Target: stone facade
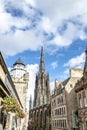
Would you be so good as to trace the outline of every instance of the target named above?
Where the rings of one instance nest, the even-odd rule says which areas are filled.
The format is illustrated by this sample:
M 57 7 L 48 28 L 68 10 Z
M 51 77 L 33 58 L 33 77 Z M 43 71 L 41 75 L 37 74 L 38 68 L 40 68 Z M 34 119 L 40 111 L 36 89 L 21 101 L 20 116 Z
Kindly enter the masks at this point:
M 21 101 L 23 108 L 23 112 L 24 112 L 26 116 L 27 117 L 21 120 L 22 128 L 21 128 L 22 130 L 24 126 L 27 130 L 28 121 L 28 117 L 27 119 L 28 114 L 26 110 L 26 94 L 28 87 L 29 78 L 29 74 L 26 70 L 26 66 L 25 65 L 20 58 L 13 64 L 13 66 L 11 70 L 11 75 L 13 82 L 15 86 L 15 88 Z
M 20 99 L 23 106 L 23 109 L 25 112 L 26 108 L 26 94 L 28 86 L 29 76 L 29 75 L 26 70 L 26 68 L 24 64 L 21 59 L 18 59 L 13 65 L 12 69 L 11 70 L 11 76 L 14 83 L 15 87 Z
M 12 129 L 19 130 L 19 129 L 21 130 L 21 123 L 18 125 L 17 126 L 15 120 L 14 122 L 14 126 L 13 123 L 13 118 L 17 117 L 15 115 L 15 113 L 9 112 L 5 112 L 7 111 L 2 109 L 3 107 L 2 103 L 5 97 L 7 97 L 11 96 L 16 99 L 16 100 L 22 110 L 23 105 L 22 107 L 22 105 L 16 90 L 11 78 L 11 77 L 8 70 L 2 55 L 0 51 L 0 129 L 3 125 L 3 129 L 7 129 L 12 130 Z M 17 121 L 19 120 L 21 119 L 17 119 Z
M 79 126 L 79 130 L 87 130 L 87 47 L 85 52 L 86 56 L 86 59 L 84 67 L 83 77 L 79 80 L 75 87 L 75 90 L 77 94 L 78 109 L 78 114 Z
M 56 79 L 55 84 L 55 88 L 53 93 L 51 97 L 51 118 L 52 130 L 73 130 L 78 128 L 78 122 L 76 122 L 77 116 L 77 103 L 76 99 L 75 86 L 76 82 L 82 77 L 82 70 L 80 69 L 76 69 L 72 68 L 70 71 L 70 77 L 64 81 L 62 82 L 58 82 Z
M 45 69 L 44 61 L 44 57 L 43 47 L 41 48 L 41 52 L 40 65 L 38 74 L 36 76 L 35 86 L 34 97 L 33 108 L 31 108 L 32 104 L 31 104 L 32 102 L 30 97 L 30 107 L 29 114 L 29 118 L 32 119 L 33 124 L 32 126 L 33 128 L 31 129 L 36 130 L 49 130 L 51 129 L 50 120 L 51 113 L 50 102 L 50 95 L 49 80 L 49 75 L 46 74 Z
M 54 130 L 67 129 L 68 125 L 67 127 L 67 113 L 66 98 L 66 92 L 63 85 L 59 82 L 56 80 L 55 83 L 55 88 L 53 94 L 52 92 L 51 101 L 51 120 L 52 130 Z
M 51 108 L 49 104 L 47 105 L 46 103 L 45 105 L 41 105 L 43 106 L 36 107 L 32 109 L 30 109 L 29 114 L 29 118 L 32 119 L 32 128 L 30 129 L 35 130 L 51 130 L 51 122 L 50 124 L 51 120 Z

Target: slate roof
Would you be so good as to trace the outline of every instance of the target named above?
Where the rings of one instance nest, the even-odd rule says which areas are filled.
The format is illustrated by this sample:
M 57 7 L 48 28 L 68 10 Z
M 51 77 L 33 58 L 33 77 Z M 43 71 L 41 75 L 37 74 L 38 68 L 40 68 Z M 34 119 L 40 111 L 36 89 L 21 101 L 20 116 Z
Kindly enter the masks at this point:
M 21 64 L 25 66 L 25 65 L 21 59 L 22 58 L 18 58 L 17 61 L 12 65 L 15 66 L 17 64 Z

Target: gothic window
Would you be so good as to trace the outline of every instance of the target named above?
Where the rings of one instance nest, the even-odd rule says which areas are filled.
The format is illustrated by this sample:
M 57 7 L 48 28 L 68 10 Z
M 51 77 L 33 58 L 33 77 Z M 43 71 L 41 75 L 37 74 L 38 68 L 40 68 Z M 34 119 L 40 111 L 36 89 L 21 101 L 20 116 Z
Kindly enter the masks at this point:
M 46 115 L 47 113 L 45 109 L 45 115 L 44 113 L 45 119 L 44 117 L 45 122 L 44 120 L 45 124 L 45 128 L 46 126 L 46 120 L 47 122 L 46 117 Z
M 35 123 L 35 111 L 33 114 L 34 121 Z
M 55 115 L 57 115 L 57 108 L 55 111 Z
M 63 116 L 63 107 L 61 113 Z
M 54 122 L 52 120 L 52 126 L 54 126 Z
M 52 111 L 52 117 L 54 115 L 54 111 Z
M 60 126 L 60 119 L 59 121 L 59 128 Z
M 61 96 L 61 103 L 63 103 L 63 96 Z
M 56 119 L 55 121 L 55 127 L 56 125 Z
M 59 98 L 57 98 L 57 104 L 59 104 Z
M 59 108 L 59 115 L 61 115 L 61 108 Z
M 87 106 L 87 98 L 85 96 L 84 98 L 84 104 L 86 108 Z
M 65 108 L 64 106 L 63 113 L 64 115 L 65 113 Z
M 59 114 L 59 108 L 58 110 L 58 116 Z
M 47 81 L 46 82 L 46 86 L 48 86 Z
M 40 116 L 41 120 L 40 118 L 40 126 L 42 129 L 42 112 L 41 110 Z
M 84 107 L 87 107 L 87 98 L 85 94 L 85 91 L 83 94 L 84 103 Z
M 82 97 L 80 93 L 79 96 L 79 105 L 82 109 Z
M 37 119 L 36 118 L 37 122 L 37 127 L 38 125 L 38 113 L 37 111 L 37 115 L 36 117 Z
M 60 127 L 62 127 L 62 121 L 60 119 Z
M 56 106 L 56 101 L 54 99 L 54 106 Z
M 64 127 L 64 119 L 62 122 L 62 127 Z

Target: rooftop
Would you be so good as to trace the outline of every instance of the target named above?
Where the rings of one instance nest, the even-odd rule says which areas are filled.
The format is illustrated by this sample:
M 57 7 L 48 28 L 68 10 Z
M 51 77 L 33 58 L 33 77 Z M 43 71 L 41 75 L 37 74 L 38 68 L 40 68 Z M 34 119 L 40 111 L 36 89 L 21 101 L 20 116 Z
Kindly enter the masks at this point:
M 21 64 L 25 66 L 25 65 L 21 59 L 22 58 L 18 58 L 17 61 L 12 65 L 15 66 L 17 64 Z

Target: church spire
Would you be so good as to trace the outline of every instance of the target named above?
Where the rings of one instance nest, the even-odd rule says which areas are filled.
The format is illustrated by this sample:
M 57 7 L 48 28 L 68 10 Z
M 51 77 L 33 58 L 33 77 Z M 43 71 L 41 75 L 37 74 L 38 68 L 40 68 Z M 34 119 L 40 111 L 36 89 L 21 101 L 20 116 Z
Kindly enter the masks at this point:
M 87 46 L 85 52 L 86 57 L 84 69 L 83 75 L 86 77 L 87 77 Z
M 40 64 L 40 72 L 44 72 L 45 71 L 44 58 L 44 54 L 43 47 L 41 47 L 41 51 Z

